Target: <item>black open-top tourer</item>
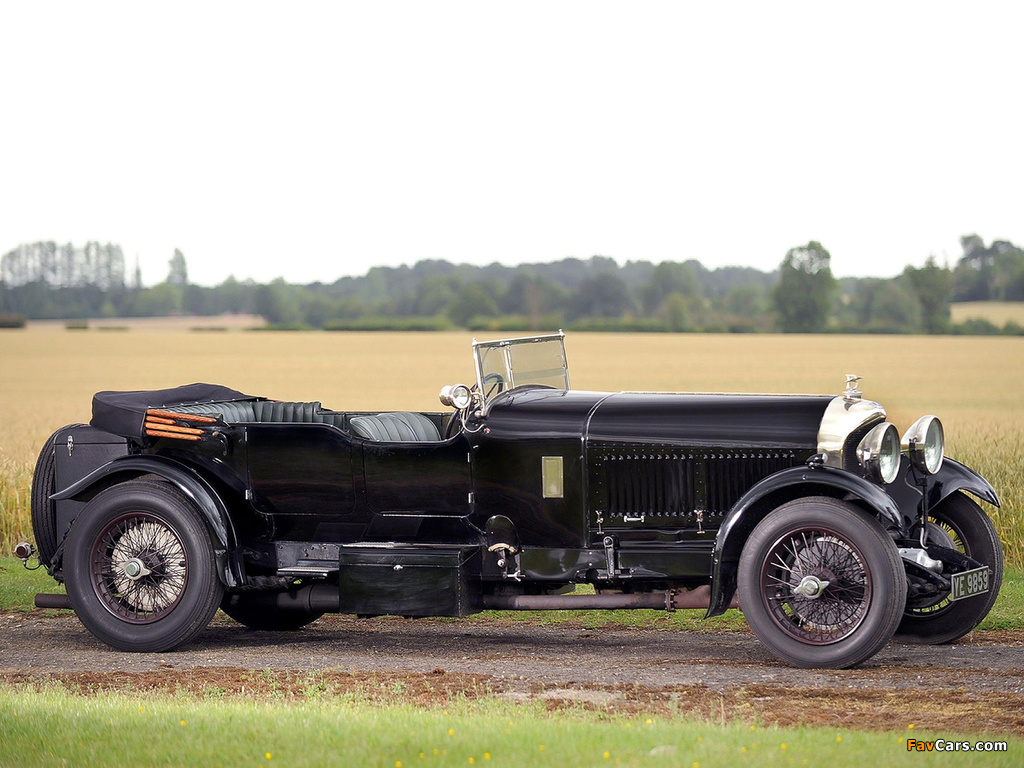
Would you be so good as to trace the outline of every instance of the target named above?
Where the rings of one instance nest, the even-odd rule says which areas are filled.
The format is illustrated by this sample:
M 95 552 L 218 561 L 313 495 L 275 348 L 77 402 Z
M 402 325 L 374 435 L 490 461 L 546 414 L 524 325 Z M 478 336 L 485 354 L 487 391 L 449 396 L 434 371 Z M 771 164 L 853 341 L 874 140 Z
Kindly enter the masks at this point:
M 1001 584 L 1002 552 L 993 525 L 976 500 L 999 505 L 992 486 L 968 467 L 944 457 L 942 424 L 933 415 L 920 418 L 900 437 L 882 406 L 861 396 L 854 376 L 838 396 L 739 395 L 577 391 L 570 388 L 562 333 L 473 343 L 476 383 L 442 388 L 443 412 L 325 410 L 319 402 L 277 402 L 215 385 L 195 384 L 165 390 L 96 393 L 91 424 L 62 427 L 45 443 L 36 468 L 31 502 L 36 545 L 18 545 L 22 558 L 38 557 L 68 596 L 38 595 L 37 605 L 70 606 L 93 635 L 119 650 L 166 651 L 196 638 L 219 608 L 246 626 L 267 630 L 296 630 L 329 611 L 361 615 L 462 616 L 485 609 L 703 608 L 710 617 L 738 604 L 758 638 L 780 659 L 805 667 L 849 667 L 870 658 L 897 634 L 923 643 L 947 643 L 971 631 L 991 609 Z M 592 593 L 572 593 L 578 584 L 593 585 Z

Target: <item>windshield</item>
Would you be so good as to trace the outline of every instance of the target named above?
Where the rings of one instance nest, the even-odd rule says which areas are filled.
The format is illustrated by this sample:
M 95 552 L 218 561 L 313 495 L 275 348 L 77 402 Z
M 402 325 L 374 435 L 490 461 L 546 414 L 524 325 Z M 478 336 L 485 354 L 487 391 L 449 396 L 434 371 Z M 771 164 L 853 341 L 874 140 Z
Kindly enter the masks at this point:
M 564 333 L 484 342 L 474 342 L 479 390 L 486 402 L 506 390 L 529 384 L 549 386 L 557 389 L 568 390 L 569 383 L 564 344 Z

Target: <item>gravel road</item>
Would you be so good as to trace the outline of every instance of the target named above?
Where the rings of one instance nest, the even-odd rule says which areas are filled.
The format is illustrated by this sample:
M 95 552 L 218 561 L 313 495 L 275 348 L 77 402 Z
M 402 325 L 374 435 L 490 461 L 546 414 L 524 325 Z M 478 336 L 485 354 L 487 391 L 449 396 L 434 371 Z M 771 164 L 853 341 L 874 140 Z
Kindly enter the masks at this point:
M 514 695 L 551 697 L 552 690 L 563 700 L 598 704 L 632 699 L 650 701 L 687 691 L 713 694 L 731 705 L 754 690 L 754 701 L 784 702 L 791 717 L 807 722 L 807 706 L 826 716 L 855 700 L 863 704 L 852 713 L 858 725 L 883 728 L 898 716 L 926 719 L 940 727 L 946 723 L 1024 734 L 1024 633 L 976 633 L 955 646 L 922 646 L 893 643 L 867 663 L 854 670 L 800 670 L 771 659 L 753 635 L 739 632 L 711 634 L 675 631 L 544 626 L 521 622 L 410 620 L 389 617 L 366 620 L 330 615 L 297 633 L 255 632 L 220 617 L 188 647 L 169 653 L 139 654 L 116 652 L 92 637 L 73 615 L 0 614 L 0 679 L 23 681 L 50 676 L 134 674 L 141 680 L 150 673 L 199 675 L 214 670 L 294 672 L 325 670 L 359 676 L 369 674 L 419 676 L 443 673 L 488 681 L 492 689 Z M 765 707 L 746 707 L 756 716 L 765 717 Z
M 210 666 L 292 670 L 329 669 L 426 672 L 440 667 L 450 671 L 560 683 L 636 684 L 646 686 L 701 684 L 713 688 L 765 682 L 804 686 L 889 686 L 907 684 L 928 688 L 952 686 L 969 690 L 1024 693 L 1024 635 L 1001 635 L 992 640 L 976 632 L 972 642 L 946 646 L 890 645 L 866 664 L 854 670 L 799 670 L 772 659 L 753 635 L 742 633 L 711 634 L 673 631 L 624 629 L 588 629 L 509 622 L 500 624 L 387 618 L 363 620 L 342 616 L 326 616 L 298 633 L 255 632 L 227 620 L 219 620 L 184 649 L 158 654 L 124 653 L 110 649 L 87 632 L 73 615 L 0 614 L 1 668 L 44 671 L 146 671 L 173 666 L 180 669 Z

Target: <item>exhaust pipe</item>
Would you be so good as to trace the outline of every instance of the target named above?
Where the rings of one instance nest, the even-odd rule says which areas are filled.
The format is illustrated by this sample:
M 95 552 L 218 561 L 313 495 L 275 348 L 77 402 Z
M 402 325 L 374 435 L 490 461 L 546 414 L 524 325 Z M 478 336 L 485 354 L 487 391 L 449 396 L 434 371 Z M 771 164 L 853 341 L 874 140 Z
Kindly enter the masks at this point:
M 683 609 L 708 609 L 710 602 L 711 590 L 707 584 L 691 590 L 638 593 L 624 593 L 581 595 L 483 595 L 484 608 L 503 610 L 605 610 L 628 609 L 650 609 L 671 611 Z M 739 608 L 738 598 L 734 597 L 729 607 Z
M 68 595 L 64 594 L 38 593 L 35 597 L 34 603 L 37 608 L 56 609 L 72 609 Z
M 340 592 L 337 585 L 321 584 L 311 584 L 295 590 L 275 592 L 271 591 L 264 592 L 260 591 L 245 592 L 246 602 L 252 606 L 271 611 L 277 610 L 294 611 L 308 613 L 337 612 L 340 606 Z

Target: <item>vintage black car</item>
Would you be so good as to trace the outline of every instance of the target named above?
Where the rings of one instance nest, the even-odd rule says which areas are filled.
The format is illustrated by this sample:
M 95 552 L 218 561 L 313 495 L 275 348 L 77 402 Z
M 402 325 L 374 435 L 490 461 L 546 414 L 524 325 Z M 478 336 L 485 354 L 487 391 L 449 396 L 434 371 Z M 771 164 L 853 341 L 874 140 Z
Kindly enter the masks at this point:
M 476 384 L 445 386 L 440 396 L 447 413 L 329 411 L 316 402 L 279 402 L 199 383 L 167 390 L 96 393 L 91 424 L 64 426 L 45 443 L 34 474 L 32 516 L 39 558 L 68 595 L 39 595 L 37 605 L 71 607 L 92 634 L 115 648 L 132 651 L 166 651 L 196 638 L 219 608 L 241 623 L 262 630 L 296 630 L 329 611 L 361 615 L 462 616 L 486 609 L 703 608 L 710 618 L 739 603 L 753 631 L 774 655 L 800 667 L 849 667 L 870 658 L 897 634 L 920 642 L 945 643 L 965 635 L 989 613 L 1001 585 L 1002 553 L 993 525 L 972 496 L 998 506 L 994 488 L 974 471 L 945 457 L 940 420 L 924 415 L 900 438 L 881 405 L 862 397 L 852 376 L 839 396 L 804 396 L 589 392 L 570 389 L 562 333 L 474 343 Z M 579 583 L 595 589 L 572 595 Z

